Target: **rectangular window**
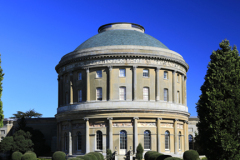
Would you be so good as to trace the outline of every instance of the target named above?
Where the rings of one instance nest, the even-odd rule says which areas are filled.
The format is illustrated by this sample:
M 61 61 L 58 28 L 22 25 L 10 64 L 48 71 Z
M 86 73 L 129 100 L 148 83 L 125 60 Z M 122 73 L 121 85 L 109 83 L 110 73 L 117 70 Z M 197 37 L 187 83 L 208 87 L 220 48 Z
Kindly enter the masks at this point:
M 168 101 L 168 89 L 164 89 L 164 101 Z
M 119 90 L 119 100 L 126 100 L 126 87 L 120 87 Z
M 78 73 L 78 80 L 82 80 L 82 73 Z
M 148 101 L 149 99 L 149 88 L 148 87 L 144 87 L 143 90 L 143 99 L 144 101 Z
M 1 135 L 4 135 L 5 134 L 5 130 L 1 130 Z
M 124 69 L 120 69 L 119 72 L 119 77 L 126 77 L 126 70 Z
M 78 102 L 82 102 L 82 90 L 78 90 Z
M 164 71 L 164 79 L 168 79 L 168 72 L 166 71 Z
M 96 91 L 96 100 L 98 101 L 102 101 L 102 88 L 97 88 Z
M 98 70 L 97 72 L 96 70 L 96 78 L 102 78 L 102 70 Z
M 149 73 L 148 70 L 143 70 L 143 77 L 144 77 L 148 78 L 149 77 Z

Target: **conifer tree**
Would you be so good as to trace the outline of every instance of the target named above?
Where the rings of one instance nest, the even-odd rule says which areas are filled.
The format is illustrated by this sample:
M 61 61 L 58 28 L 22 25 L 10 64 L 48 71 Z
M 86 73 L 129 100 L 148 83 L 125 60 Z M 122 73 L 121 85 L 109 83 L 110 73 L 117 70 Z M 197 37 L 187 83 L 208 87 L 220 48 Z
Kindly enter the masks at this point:
M 231 47 L 228 40 L 223 40 L 220 44 L 220 49 L 212 52 L 211 59 L 208 65 L 207 73 L 205 77 L 205 81 L 201 88 L 202 93 L 196 107 L 198 113 L 199 121 L 197 125 L 199 133 L 199 142 L 207 158 L 213 160 L 239 160 L 240 158 L 240 59 L 239 54 L 236 47 Z
M 2 89 L 3 91 L 2 86 L 2 82 L 4 74 L 2 69 L 1 66 L 1 56 L 0 59 L 0 128 L 3 127 L 3 122 L 4 118 L 3 111 L 3 106 L 1 98 L 2 96 Z

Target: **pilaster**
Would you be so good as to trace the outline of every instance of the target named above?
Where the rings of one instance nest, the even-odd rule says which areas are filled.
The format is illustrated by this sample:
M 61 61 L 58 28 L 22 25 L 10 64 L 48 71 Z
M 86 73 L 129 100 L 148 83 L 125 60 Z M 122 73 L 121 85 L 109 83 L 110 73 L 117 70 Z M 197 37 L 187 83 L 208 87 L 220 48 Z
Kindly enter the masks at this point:
M 136 85 L 137 87 L 137 80 L 136 76 L 137 78 L 136 73 L 137 66 L 133 66 L 133 95 L 134 93 L 133 97 L 133 101 L 137 100 L 136 99 L 136 95 L 137 91 L 136 92 L 137 88 Z
M 159 72 L 160 68 L 158 67 L 155 69 L 156 73 L 156 101 L 159 101 L 160 99 L 160 85 L 159 76 Z
M 86 123 L 86 129 L 85 127 L 86 131 L 86 154 L 90 152 L 90 147 L 89 134 L 89 118 L 84 118 L 84 119 Z
M 157 118 L 157 149 L 160 154 L 161 151 L 161 124 L 162 118 Z
M 137 153 L 138 139 L 138 126 L 137 128 L 138 120 L 140 118 L 137 117 L 132 118 L 134 119 L 134 153 L 136 154 Z
M 175 103 L 176 103 L 176 83 L 175 85 L 176 81 L 176 71 L 174 71 L 176 70 L 172 71 L 172 102 Z
M 70 73 L 70 89 L 69 93 L 70 99 L 70 104 L 73 104 L 73 73 Z
M 113 118 L 112 117 L 108 117 L 110 118 L 107 118 L 109 122 L 109 149 L 113 151 L 113 131 L 112 122 Z
M 85 68 L 86 70 L 86 101 L 89 102 L 90 100 L 90 86 L 89 73 L 89 68 Z
M 189 150 L 189 146 L 187 145 L 189 145 L 188 138 L 188 121 L 184 121 L 184 151 Z
M 69 155 L 72 155 L 72 124 L 70 120 L 69 121 L 69 129 L 68 134 L 69 138 L 68 136 L 69 142 L 69 147 L 68 145 L 69 149 L 68 147 Z
M 178 119 L 175 119 L 174 124 L 174 154 L 177 154 L 178 152 L 178 139 L 177 126 Z
M 109 72 L 108 80 L 109 84 L 108 89 L 109 101 L 112 101 L 112 95 L 110 94 L 112 94 L 111 90 L 112 82 L 111 84 L 112 78 L 111 79 L 112 71 L 112 66 L 108 66 L 109 71 L 108 74 Z

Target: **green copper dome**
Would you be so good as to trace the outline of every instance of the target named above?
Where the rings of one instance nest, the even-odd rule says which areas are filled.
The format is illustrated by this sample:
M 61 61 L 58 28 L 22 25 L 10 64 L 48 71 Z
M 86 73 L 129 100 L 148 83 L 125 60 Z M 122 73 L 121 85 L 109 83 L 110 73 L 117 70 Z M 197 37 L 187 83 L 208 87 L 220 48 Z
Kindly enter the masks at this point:
M 147 34 L 143 33 L 144 32 L 144 28 L 142 26 L 135 24 L 124 23 L 118 24 L 119 23 L 115 23 L 113 24 L 108 24 L 100 27 L 99 30 L 99 34 L 96 35 L 88 39 L 75 49 L 75 51 L 95 47 L 107 46 L 122 45 L 128 45 L 147 46 L 168 49 L 165 45 L 158 40 L 151 36 Z

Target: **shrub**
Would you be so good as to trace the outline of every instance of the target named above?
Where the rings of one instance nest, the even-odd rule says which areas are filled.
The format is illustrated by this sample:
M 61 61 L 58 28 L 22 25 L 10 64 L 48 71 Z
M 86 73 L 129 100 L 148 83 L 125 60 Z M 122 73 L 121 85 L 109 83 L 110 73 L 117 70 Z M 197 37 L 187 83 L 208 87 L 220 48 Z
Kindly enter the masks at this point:
M 56 151 L 56 153 L 55 151 L 52 157 L 52 160 L 66 160 L 66 154 L 64 152 L 60 151 Z
M 169 155 L 160 155 L 160 156 L 155 159 L 158 160 L 164 160 L 169 157 L 173 157 Z
M 12 153 L 12 160 L 21 160 L 22 154 L 21 152 L 17 151 L 16 151 Z
M 109 160 L 112 160 L 112 151 L 109 149 L 107 149 L 107 158 L 105 159 Z
M 163 159 L 165 160 L 183 160 L 181 158 L 173 157 L 169 157 L 167 158 Z
M 37 160 L 37 158 L 35 154 L 31 153 L 25 153 L 21 158 L 21 160 Z
M 98 160 L 98 158 L 93 154 L 92 153 L 89 153 L 83 157 L 88 157 L 92 160 Z
M 142 160 L 142 159 L 143 155 L 142 157 L 143 153 L 143 148 L 141 143 L 139 143 L 137 147 L 136 159 L 141 160 Z
M 86 156 L 79 156 L 76 158 L 80 158 L 84 160 L 92 160 L 91 157 L 84 155 Z
M 201 158 L 201 160 L 208 160 L 206 159 L 208 158 L 205 157 Z
M 97 160 L 104 160 L 104 156 L 100 153 L 96 152 L 90 152 L 90 154 L 92 154 L 96 156 Z
M 36 153 L 32 151 L 28 151 L 26 152 L 25 153 L 25 154 L 29 154 L 27 153 L 35 155 L 35 157 L 37 157 Z
M 150 155 L 154 153 L 158 153 L 155 151 L 149 151 L 145 153 L 144 158 L 146 160 L 150 160 Z
M 148 160 L 156 160 L 159 156 L 163 155 L 165 155 L 157 152 L 156 153 L 152 153 L 149 158 L 151 158 Z
M 187 150 L 189 151 L 185 151 L 183 155 L 183 159 L 186 160 L 199 160 L 200 159 L 199 156 L 198 152 L 194 150 Z

